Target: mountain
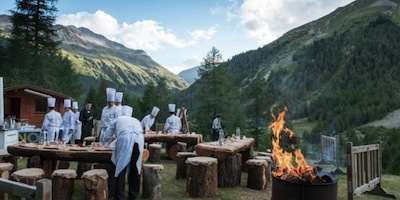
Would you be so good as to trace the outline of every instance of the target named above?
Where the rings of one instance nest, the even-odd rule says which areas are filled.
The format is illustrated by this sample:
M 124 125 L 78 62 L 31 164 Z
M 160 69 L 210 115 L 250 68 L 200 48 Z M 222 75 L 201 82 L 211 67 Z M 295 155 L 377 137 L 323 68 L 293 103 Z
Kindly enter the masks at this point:
M 324 126 L 330 126 L 334 129 L 340 130 L 364 124 L 374 120 L 380 119 L 388 113 L 400 108 L 399 98 L 400 98 L 400 40 L 400 19 L 399 0 L 357 0 L 347 5 L 338 8 L 330 14 L 289 31 L 273 42 L 263 47 L 238 54 L 225 63 L 231 74 L 233 86 L 229 89 L 236 92 L 244 108 L 251 104 L 254 98 L 250 93 L 254 87 L 261 86 L 266 99 L 264 112 L 269 112 L 271 106 L 276 103 L 288 106 L 291 118 L 307 118 L 312 121 L 321 121 Z M 181 94 L 182 103 L 193 106 L 194 95 L 201 86 L 201 81 L 197 81 Z
M 184 70 L 177 75 L 182 78 L 184 80 L 190 85 L 196 81 L 197 78 L 198 80 L 198 72 L 197 72 L 199 67 L 197 66 L 198 67 L 189 68 L 191 69 Z
M 86 28 L 80 27 L 56 25 L 53 27 L 57 30 L 58 39 L 61 43 L 60 46 L 62 53 L 70 59 L 74 65 L 74 71 L 78 74 L 83 86 L 87 89 L 91 86 L 97 86 L 101 80 L 105 80 L 109 86 L 110 85 L 134 95 L 139 95 L 143 93 L 146 85 L 152 82 L 156 83 L 161 79 L 165 79 L 167 84 L 167 88 L 174 90 L 181 90 L 187 88 L 188 84 L 182 79 L 166 69 L 155 61 L 142 50 L 136 50 L 128 48 L 121 44 L 109 40 L 104 36 L 97 34 Z M 9 20 L 9 16 L 4 15 L 0 15 L 0 35 L 5 36 L 10 31 L 11 25 Z

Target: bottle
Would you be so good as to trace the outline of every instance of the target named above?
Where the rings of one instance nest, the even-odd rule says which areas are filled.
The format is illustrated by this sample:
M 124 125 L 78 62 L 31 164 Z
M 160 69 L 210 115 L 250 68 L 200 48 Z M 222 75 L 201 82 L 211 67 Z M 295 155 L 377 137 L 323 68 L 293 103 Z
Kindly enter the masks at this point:
M 219 136 L 218 140 L 219 146 L 224 146 L 224 141 L 223 143 L 224 137 L 223 129 L 222 131 L 220 128 L 219 132 Z
M 236 129 L 236 134 L 237 138 L 241 139 L 241 138 L 240 135 L 241 137 L 240 129 L 238 126 Z

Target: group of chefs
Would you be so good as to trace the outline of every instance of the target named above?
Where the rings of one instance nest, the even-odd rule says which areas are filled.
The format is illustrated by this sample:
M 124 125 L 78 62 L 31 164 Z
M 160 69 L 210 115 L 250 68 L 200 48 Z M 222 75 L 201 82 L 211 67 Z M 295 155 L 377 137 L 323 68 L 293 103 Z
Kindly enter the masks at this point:
M 133 112 L 133 108 L 127 105 L 122 105 L 123 92 L 118 92 L 113 88 L 106 88 L 107 104 L 102 110 L 100 122 L 100 131 L 99 142 L 104 145 L 110 146 L 113 150 L 112 158 L 111 159 L 115 166 L 116 187 L 114 199 L 125 199 L 125 175 L 128 170 L 129 194 L 129 199 L 136 199 L 139 193 L 140 185 L 140 175 L 144 145 L 144 138 L 143 133 L 149 132 L 160 109 L 154 106 L 150 114 L 146 115 L 141 121 L 132 116 Z M 81 143 L 83 138 L 92 135 L 93 125 L 93 115 L 90 102 L 86 102 L 85 110 L 78 111 L 78 102 L 72 102 L 72 111 L 71 108 L 71 99 L 64 99 L 64 107 L 65 111 L 63 116 L 54 109 L 55 105 L 55 98 L 48 98 L 48 106 L 50 110 L 45 116 L 42 129 L 47 131 L 47 140 L 51 142 L 59 139 L 67 144 L 73 138 L 76 144 Z M 169 134 L 177 134 L 182 129 L 181 119 L 175 115 L 175 104 L 168 104 L 170 116 L 165 120 L 164 131 Z M 59 136 L 60 130 L 63 130 L 63 135 Z

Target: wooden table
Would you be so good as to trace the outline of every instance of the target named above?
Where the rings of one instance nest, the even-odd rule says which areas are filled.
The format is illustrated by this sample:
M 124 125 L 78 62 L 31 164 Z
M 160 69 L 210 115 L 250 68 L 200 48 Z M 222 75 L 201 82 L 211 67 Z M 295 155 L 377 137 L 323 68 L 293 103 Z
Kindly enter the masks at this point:
M 56 149 L 54 148 L 39 147 L 37 143 L 27 143 L 25 144 L 20 144 L 8 145 L 7 149 L 9 153 L 15 156 L 31 157 L 32 156 L 40 156 L 41 160 L 42 167 L 45 172 L 45 177 L 51 177 L 51 173 L 58 168 L 57 163 L 58 160 L 67 161 L 73 161 L 91 163 L 101 163 L 112 164 L 111 157 L 113 150 L 104 148 L 97 149 L 93 149 L 90 147 L 76 147 L 68 146 Z M 146 149 L 143 153 L 143 162 L 147 161 L 148 156 L 148 152 Z
M 144 136 L 145 142 L 151 143 L 154 142 L 166 142 L 167 144 L 167 153 L 170 158 L 176 160 L 177 146 L 177 142 L 182 142 L 187 143 L 187 146 L 189 149 L 194 146 L 202 142 L 203 139 L 202 134 L 174 134 L 176 135 L 169 134 L 165 134 L 145 133 Z
M 246 162 L 248 159 L 253 158 L 253 152 L 254 138 L 246 138 L 241 140 L 234 140 L 228 143 L 223 146 L 219 146 L 218 141 L 212 142 L 202 143 L 195 145 L 195 150 L 197 155 L 204 156 L 213 157 L 218 159 L 218 187 L 234 187 L 240 185 L 241 179 L 241 171 L 247 171 Z

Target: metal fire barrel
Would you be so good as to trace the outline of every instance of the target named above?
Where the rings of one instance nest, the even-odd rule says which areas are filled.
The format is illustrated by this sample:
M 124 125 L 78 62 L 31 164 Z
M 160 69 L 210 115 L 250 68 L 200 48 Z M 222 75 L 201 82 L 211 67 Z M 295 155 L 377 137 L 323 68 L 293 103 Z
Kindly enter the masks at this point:
M 272 195 L 271 200 L 322 200 L 320 199 L 329 200 L 337 200 L 337 181 L 330 183 L 308 183 L 294 182 L 277 178 L 273 176 L 272 181 Z

